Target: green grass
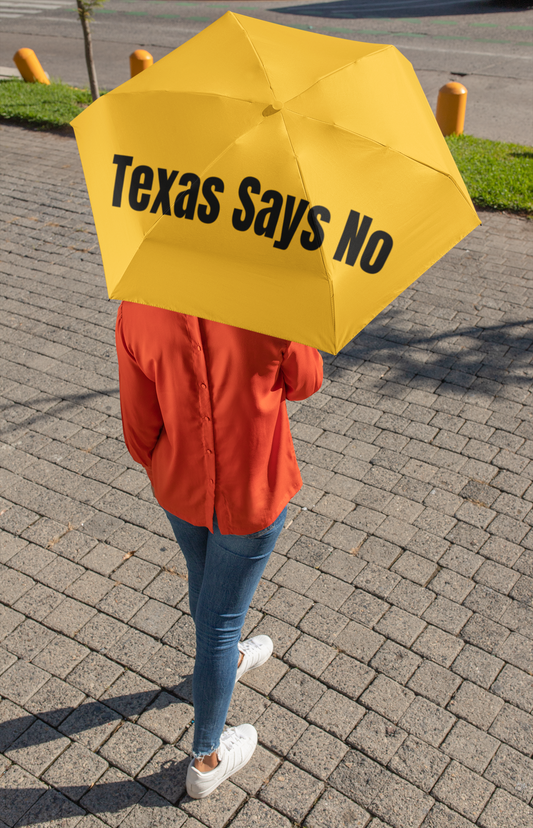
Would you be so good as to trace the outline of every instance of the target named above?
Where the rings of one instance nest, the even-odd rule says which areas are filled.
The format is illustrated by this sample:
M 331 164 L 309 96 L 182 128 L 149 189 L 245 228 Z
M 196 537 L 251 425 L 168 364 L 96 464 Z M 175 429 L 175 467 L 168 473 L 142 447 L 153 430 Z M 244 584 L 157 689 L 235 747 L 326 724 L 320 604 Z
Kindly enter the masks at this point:
M 26 124 L 42 129 L 65 127 L 87 104 L 91 103 L 91 96 L 89 91 L 74 88 L 60 82 L 52 82 L 48 85 L 37 83 L 27 83 L 16 78 L 0 81 L 0 120 Z
M 529 214 L 533 214 L 533 147 L 519 145 L 480 139 L 467 135 L 452 135 L 445 139 L 465 182 L 473 201 L 477 207 Z
M 481 139 L 466 135 L 458 136 L 452 135 L 446 140 L 476 206 L 533 215 L 533 148 Z M 38 128 L 63 128 L 92 100 L 89 91 L 77 89 L 59 82 L 52 83 L 48 86 L 40 84 L 28 84 L 16 78 L 0 81 L 0 120 L 26 124 Z

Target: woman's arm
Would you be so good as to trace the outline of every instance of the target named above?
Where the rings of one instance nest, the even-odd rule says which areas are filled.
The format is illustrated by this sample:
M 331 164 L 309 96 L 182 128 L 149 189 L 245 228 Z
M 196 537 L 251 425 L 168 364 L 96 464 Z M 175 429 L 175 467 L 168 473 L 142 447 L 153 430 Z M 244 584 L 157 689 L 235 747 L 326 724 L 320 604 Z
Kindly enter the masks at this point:
M 281 367 L 286 389 L 286 395 L 289 400 L 297 401 L 305 399 L 311 396 L 320 389 L 323 378 L 323 365 L 321 356 L 315 348 L 292 342 L 287 350 L 285 351 Z
M 121 305 L 117 316 L 116 333 L 116 344 L 119 369 L 120 396 L 123 430 L 126 445 L 133 459 L 144 467 L 151 479 L 152 455 L 163 426 L 163 420 L 157 396 L 155 383 L 144 374 L 127 346 Z

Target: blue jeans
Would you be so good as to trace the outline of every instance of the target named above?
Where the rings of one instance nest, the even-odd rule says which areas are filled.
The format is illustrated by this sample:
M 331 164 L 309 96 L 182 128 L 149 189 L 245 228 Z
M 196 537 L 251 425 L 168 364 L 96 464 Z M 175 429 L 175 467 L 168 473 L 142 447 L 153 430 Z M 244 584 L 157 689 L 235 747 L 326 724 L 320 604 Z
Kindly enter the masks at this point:
M 235 683 L 239 654 L 237 645 L 249 606 L 267 562 L 285 522 L 287 506 L 272 525 L 255 533 L 242 536 L 221 534 L 215 515 L 212 534 L 206 527 L 196 527 L 166 511 L 167 516 L 187 562 L 190 611 L 196 627 L 196 658 L 193 676 L 193 700 L 195 712 L 195 726 L 193 752 L 194 757 L 203 757 L 217 750 L 226 719 Z

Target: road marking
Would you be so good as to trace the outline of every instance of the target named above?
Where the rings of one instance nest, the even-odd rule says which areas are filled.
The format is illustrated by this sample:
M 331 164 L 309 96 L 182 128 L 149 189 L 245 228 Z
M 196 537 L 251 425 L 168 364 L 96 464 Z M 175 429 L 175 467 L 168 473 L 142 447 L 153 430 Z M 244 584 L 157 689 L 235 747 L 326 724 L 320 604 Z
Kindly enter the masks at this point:
M 0 0 L 0 18 L 18 18 L 27 15 L 33 15 L 48 11 L 61 9 L 67 7 L 72 8 L 73 4 L 71 0 L 52 0 L 48 2 L 41 0 L 36 0 L 36 3 L 31 0 Z
M 516 43 L 508 40 L 497 40 L 493 38 L 482 38 L 469 36 L 455 35 L 443 35 L 423 33 L 385 30 L 337 28 L 317 25 L 316 29 L 322 32 L 336 33 L 340 33 L 353 38 L 359 35 L 378 36 L 384 38 L 424 38 L 428 41 L 435 40 L 454 40 L 465 41 L 469 43 L 480 43 L 510 45 L 532 46 L 533 43 L 525 42 Z M 428 46 L 426 50 L 436 51 L 457 52 L 463 54 L 483 55 L 530 59 L 529 56 L 515 55 L 499 55 L 496 53 L 489 53 L 473 51 L 432 48 Z M 295 27 L 304 28 L 314 28 L 301 24 L 294 24 Z M 423 48 L 421 47 L 409 47 L 410 48 Z
M 0 8 L 10 8 L 15 9 L 24 13 L 28 9 L 36 9 L 37 11 L 54 9 L 58 7 L 52 3 L 32 3 L 28 2 L 22 3 L 17 3 L 16 5 L 12 2 L 6 2 L 6 0 L 0 0 Z
M 532 60 L 533 56 L 529 55 L 512 55 L 500 53 L 494 53 L 477 51 L 448 49 L 443 49 L 430 46 L 417 46 L 410 44 L 405 44 L 401 49 L 410 49 L 420 51 L 451 53 L 463 55 L 490 56 L 489 57 L 512 59 L 519 59 Z M 395 37 L 401 40 L 401 36 L 400 34 Z
M 32 0 L 24 0 L 24 2 L 18 2 L 18 0 L 0 0 L 0 7 L 9 7 L 13 9 L 24 13 L 27 8 L 36 9 L 54 9 L 66 6 L 72 6 L 71 0 L 50 0 L 48 3 L 47 0 L 36 0 L 36 2 L 32 2 Z

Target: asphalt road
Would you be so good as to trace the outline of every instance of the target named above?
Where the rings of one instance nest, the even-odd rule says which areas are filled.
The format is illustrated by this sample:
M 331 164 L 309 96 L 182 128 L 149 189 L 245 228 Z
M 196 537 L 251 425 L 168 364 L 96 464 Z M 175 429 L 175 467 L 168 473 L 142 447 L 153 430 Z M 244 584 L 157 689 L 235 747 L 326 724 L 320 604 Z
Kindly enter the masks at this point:
M 469 92 L 465 132 L 482 137 L 533 145 L 533 4 L 528 2 L 495 2 L 491 0 L 344 0 L 322 3 L 295 2 L 289 5 L 284 0 L 228 2 L 182 2 L 178 0 L 109 0 L 97 13 L 92 27 L 99 83 L 104 88 L 113 88 L 129 78 L 129 55 L 135 48 L 146 47 L 157 60 L 190 38 L 229 9 L 244 14 L 329 35 L 365 41 L 391 43 L 398 47 L 412 62 L 431 105 L 435 108 L 438 89 L 451 79 L 464 82 Z M 12 67 L 12 56 L 19 47 L 28 46 L 35 50 L 48 74 L 75 85 L 87 85 L 87 78 L 81 29 L 72 0 L 0 0 L 0 66 Z

